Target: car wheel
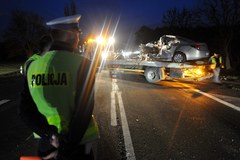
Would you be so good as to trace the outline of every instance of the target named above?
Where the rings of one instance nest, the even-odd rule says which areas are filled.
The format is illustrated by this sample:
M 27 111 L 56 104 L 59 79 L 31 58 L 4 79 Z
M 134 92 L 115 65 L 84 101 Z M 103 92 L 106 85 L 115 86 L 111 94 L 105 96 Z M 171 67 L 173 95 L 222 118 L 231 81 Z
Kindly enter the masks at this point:
M 158 68 L 146 68 L 144 73 L 146 80 L 150 83 L 154 83 L 160 81 L 159 73 L 158 72 Z
M 176 52 L 173 57 L 173 62 L 179 63 L 183 63 L 186 62 L 186 58 L 185 54 L 180 52 Z

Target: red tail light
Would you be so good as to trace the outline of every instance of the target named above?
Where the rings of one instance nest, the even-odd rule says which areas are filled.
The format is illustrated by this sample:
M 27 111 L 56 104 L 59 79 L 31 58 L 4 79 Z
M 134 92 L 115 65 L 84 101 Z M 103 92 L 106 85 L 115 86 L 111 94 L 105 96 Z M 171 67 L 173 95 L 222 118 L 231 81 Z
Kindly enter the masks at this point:
M 195 45 L 190 45 L 193 47 L 197 49 L 200 49 L 201 45 L 199 44 L 193 44 Z

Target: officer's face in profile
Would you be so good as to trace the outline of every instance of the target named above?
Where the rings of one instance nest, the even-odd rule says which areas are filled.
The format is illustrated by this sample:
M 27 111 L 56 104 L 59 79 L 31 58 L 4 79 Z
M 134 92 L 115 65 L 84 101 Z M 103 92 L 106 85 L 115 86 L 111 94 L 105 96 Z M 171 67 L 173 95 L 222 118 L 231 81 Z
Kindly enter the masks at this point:
M 73 41 L 74 45 L 73 43 L 74 47 L 74 48 L 78 48 L 79 40 L 80 36 L 79 38 L 80 34 L 80 33 L 76 31 L 72 32 Z
M 76 32 L 76 37 L 77 45 L 79 43 L 80 35 L 80 33 L 78 32 Z

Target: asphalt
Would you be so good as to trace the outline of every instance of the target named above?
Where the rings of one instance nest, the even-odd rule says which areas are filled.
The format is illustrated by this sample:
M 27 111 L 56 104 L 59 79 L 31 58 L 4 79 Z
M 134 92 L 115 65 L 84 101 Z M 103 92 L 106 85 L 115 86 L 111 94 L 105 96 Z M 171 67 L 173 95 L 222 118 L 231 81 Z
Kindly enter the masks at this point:
M 19 159 L 20 154 L 21 155 L 34 155 L 36 152 L 37 144 L 34 140 L 32 136 L 32 132 L 22 123 L 17 115 L 17 111 L 15 107 L 13 107 L 17 105 L 17 101 L 9 101 L 7 106 L 9 107 L 6 110 L 6 105 L 1 105 L 0 110 L 0 121 L 3 122 L 10 122 L 8 123 L 1 123 L 1 128 L 5 128 L 5 129 L 0 135 L 0 159 L 4 159 L 15 160 Z M 5 78 L 10 84 L 11 79 L 15 79 L 16 77 L 14 76 L 20 75 L 20 68 L 21 64 L 12 64 L 8 65 L 4 64 L 4 65 L 0 64 L 0 79 Z M 240 81 L 238 80 L 225 80 L 221 82 L 224 83 L 231 87 L 233 89 L 240 91 Z M 210 80 L 206 81 L 207 83 L 211 81 Z M 11 129 L 15 127 L 15 130 Z M 16 134 L 16 130 L 17 132 L 19 134 Z M 16 145 L 17 143 L 17 147 L 16 149 Z M 20 82 L 19 85 L 21 85 Z M 0 101 L 2 100 L 1 98 Z
M 20 96 L 19 98 L 20 90 L 22 87 L 22 79 L 20 69 L 21 64 L 16 64 L 0 64 L 0 86 L 1 90 L 0 91 L 0 127 L 2 130 L 0 134 L 0 159 L 15 160 L 19 160 L 19 157 L 23 155 L 36 155 L 37 144 L 33 137 L 32 138 L 32 133 L 28 127 L 22 121 L 19 116 L 18 105 L 20 101 Z

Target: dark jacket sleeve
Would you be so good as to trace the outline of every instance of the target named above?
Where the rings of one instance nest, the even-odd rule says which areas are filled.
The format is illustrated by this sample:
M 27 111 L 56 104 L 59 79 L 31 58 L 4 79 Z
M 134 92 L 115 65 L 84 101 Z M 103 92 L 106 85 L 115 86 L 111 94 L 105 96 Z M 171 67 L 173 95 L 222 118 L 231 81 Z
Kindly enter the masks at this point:
M 27 79 L 28 78 L 24 77 L 24 88 L 21 94 L 21 98 L 19 112 L 20 110 L 20 116 L 23 121 L 30 129 L 41 137 L 44 138 L 50 138 L 51 135 L 57 133 L 57 130 L 55 126 L 53 126 L 49 125 L 45 117 L 38 111 L 37 107 L 32 98 L 28 87 Z
M 69 133 L 69 142 L 73 144 L 78 144 L 81 140 L 85 133 L 91 120 L 94 107 L 94 86 L 95 82 L 96 66 L 91 67 L 91 62 L 87 59 L 83 58 L 82 64 L 80 66 L 78 73 L 77 87 L 77 91 L 75 99 L 76 109 L 72 118 L 72 120 L 70 124 Z

